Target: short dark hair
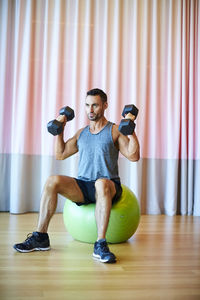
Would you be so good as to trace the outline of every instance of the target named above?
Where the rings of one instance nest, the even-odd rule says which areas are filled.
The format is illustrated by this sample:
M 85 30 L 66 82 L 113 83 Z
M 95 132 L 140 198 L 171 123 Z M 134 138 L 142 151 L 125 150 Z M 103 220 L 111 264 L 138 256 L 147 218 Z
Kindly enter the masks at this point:
M 87 96 L 92 95 L 90 96 L 95 96 L 99 95 L 100 96 L 103 103 L 107 102 L 107 97 L 106 93 L 103 92 L 103 90 L 96 88 L 94 89 L 92 89 L 87 92 Z

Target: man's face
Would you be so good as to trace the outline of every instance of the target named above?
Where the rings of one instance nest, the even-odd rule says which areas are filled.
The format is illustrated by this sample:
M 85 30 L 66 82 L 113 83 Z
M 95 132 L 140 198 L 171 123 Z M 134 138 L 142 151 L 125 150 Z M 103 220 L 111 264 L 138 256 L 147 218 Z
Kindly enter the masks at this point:
M 104 116 L 104 112 L 107 107 L 107 103 L 103 103 L 99 95 L 95 96 L 88 95 L 86 98 L 85 104 L 86 110 L 87 115 L 89 120 L 92 121 L 97 121 L 102 117 Z

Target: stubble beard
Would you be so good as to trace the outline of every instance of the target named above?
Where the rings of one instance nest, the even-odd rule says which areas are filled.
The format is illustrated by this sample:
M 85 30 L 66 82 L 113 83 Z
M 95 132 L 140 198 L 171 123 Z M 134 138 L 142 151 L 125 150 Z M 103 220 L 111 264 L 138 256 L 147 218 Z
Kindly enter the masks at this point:
M 95 114 L 91 117 L 90 118 L 90 114 L 88 114 L 88 119 L 91 121 L 98 121 L 102 116 L 102 114 Z

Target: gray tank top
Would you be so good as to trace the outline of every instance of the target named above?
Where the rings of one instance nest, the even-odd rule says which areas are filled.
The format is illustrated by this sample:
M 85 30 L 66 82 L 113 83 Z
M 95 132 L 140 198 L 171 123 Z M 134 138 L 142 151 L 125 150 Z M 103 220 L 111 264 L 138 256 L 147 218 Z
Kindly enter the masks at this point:
M 78 140 L 77 144 L 79 152 L 80 158 L 79 156 L 78 178 L 87 181 L 95 181 L 99 178 L 119 179 L 118 170 L 118 162 L 119 150 L 115 147 L 112 136 L 112 131 L 113 123 L 108 122 L 105 126 L 100 132 L 96 134 L 91 134 L 89 126 L 86 126 L 81 133 Z

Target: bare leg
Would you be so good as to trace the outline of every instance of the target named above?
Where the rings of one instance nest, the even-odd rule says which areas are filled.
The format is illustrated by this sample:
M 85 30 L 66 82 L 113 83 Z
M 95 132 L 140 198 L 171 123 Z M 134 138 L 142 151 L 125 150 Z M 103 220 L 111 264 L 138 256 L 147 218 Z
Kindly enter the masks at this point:
M 75 202 L 84 202 L 84 198 L 82 192 L 77 184 L 75 179 L 67 176 L 61 176 L 55 175 L 57 176 L 50 176 L 47 180 L 46 184 L 45 184 L 41 199 L 40 207 L 40 211 L 37 229 L 38 232 L 43 232 L 43 233 L 47 232 L 48 226 L 50 221 L 52 217 L 55 212 L 57 205 L 57 193 L 61 194 L 71 200 Z
M 112 199 L 115 195 L 116 191 L 114 183 L 110 180 L 106 179 L 99 179 L 95 182 L 96 194 L 96 199 L 97 197 L 96 205 L 95 214 L 97 226 L 98 236 L 97 240 L 104 239 L 105 239 L 107 229 L 112 205 Z

